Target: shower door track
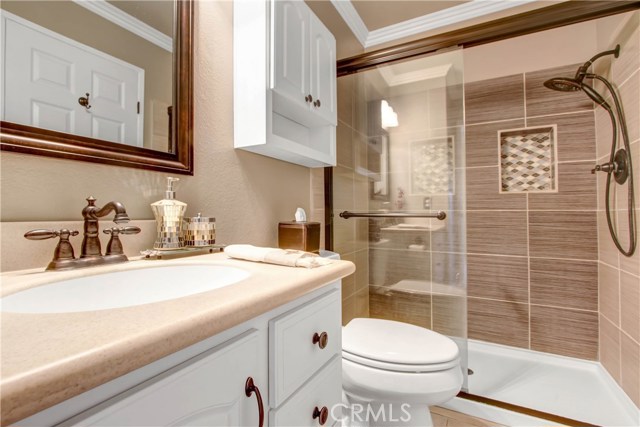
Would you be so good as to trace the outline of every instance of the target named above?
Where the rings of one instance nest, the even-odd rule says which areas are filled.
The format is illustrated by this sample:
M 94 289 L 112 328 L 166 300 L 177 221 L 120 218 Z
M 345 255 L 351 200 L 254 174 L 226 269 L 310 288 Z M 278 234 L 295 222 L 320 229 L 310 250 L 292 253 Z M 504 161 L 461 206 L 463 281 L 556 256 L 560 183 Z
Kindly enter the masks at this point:
M 573 427 L 598 427 L 600 426 L 576 420 L 525 407 L 469 393 L 462 391 L 461 390 L 456 397 L 496 407 L 510 411 L 546 420 L 563 425 Z

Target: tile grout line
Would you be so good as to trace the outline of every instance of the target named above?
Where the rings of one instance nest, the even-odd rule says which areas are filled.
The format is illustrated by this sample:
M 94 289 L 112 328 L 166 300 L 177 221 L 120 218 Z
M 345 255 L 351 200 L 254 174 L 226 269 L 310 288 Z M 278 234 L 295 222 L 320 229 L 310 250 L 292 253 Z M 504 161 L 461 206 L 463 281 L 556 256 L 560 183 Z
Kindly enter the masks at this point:
M 525 198 L 526 231 L 526 245 L 527 251 L 526 255 L 527 267 L 527 307 L 528 317 L 527 321 L 528 343 L 528 349 L 532 349 L 531 307 L 531 270 L 530 247 L 530 235 L 529 212 L 529 203 L 530 193 L 526 191 Z M 524 125 L 526 129 L 528 127 L 527 106 L 527 84 L 526 73 L 522 73 L 523 83 L 523 98 L 524 120 Z
M 571 311 L 585 313 L 591 313 L 597 315 L 602 314 L 598 312 L 599 311 L 572 307 L 563 306 L 559 305 L 539 304 L 529 304 L 525 302 L 486 297 L 473 296 L 469 296 L 469 298 L 486 301 L 493 301 L 530 306 L 533 305 L 533 306 L 549 308 L 558 309 L 565 311 Z M 611 320 L 607 318 L 609 321 Z

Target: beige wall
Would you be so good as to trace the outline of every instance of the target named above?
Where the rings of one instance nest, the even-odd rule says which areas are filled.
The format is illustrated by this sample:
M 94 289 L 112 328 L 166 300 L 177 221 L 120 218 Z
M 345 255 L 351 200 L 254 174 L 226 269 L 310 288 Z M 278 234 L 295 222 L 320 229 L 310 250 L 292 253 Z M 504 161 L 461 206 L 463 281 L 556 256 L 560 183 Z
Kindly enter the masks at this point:
M 600 359 L 606 368 L 636 404 L 640 408 L 640 250 L 636 249 L 635 254 L 629 258 L 621 255 L 615 247 L 609 234 L 604 208 L 605 174 L 598 174 L 599 281 L 600 347 Z M 619 58 L 606 63 L 601 71 L 619 88 L 628 125 L 635 179 L 636 218 L 640 211 L 640 122 L 640 12 L 611 17 L 598 22 L 598 50 L 613 49 L 617 43 L 622 46 Z M 596 114 L 597 156 L 599 164 L 608 161 L 611 142 L 611 131 L 610 120 L 605 110 L 598 108 Z M 614 220 L 617 216 L 617 226 L 622 246 L 627 249 L 629 241 L 627 233 L 627 184 L 616 186 Z
M 1 8 L 41 26 L 141 68 L 145 70 L 144 103 L 144 147 L 168 151 L 168 142 L 154 144 L 152 136 L 153 127 L 152 102 L 157 101 L 164 105 L 172 105 L 172 54 L 76 4 L 70 0 L 60 1 L 19 1 L 12 0 L 0 2 Z M 166 113 L 160 117 L 161 122 L 160 126 L 163 130 L 168 128 L 168 117 Z
M 258 245 L 277 245 L 277 222 L 284 220 L 291 220 L 296 207 L 310 208 L 310 174 L 309 169 L 239 150 L 233 149 L 232 2 L 203 1 L 196 3 L 195 38 L 195 173 L 193 177 L 181 176 L 177 193 L 179 199 L 189 204 L 187 215 L 203 214 L 217 217 L 217 240 L 221 243 L 250 243 Z M 166 174 L 133 169 L 1 152 L 1 217 L 3 222 L 65 220 L 78 220 L 87 196 L 92 195 L 97 198 L 99 206 L 110 200 L 120 200 L 126 207 L 131 217 L 136 220 L 154 218 L 148 204 L 164 197 Z M 28 258 L 31 251 L 52 250 L 45 242 L 33 242 L 18 238 L 12 250 L 21 252 Z

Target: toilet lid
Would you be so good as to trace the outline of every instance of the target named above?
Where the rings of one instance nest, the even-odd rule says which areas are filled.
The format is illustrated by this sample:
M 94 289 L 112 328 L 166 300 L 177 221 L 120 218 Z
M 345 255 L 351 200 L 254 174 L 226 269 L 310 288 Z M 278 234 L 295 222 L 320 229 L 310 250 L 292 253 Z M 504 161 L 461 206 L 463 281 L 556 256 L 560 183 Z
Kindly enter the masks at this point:
M 409 324 L 381 319 L 357 318 L 350 321 L 343 329 L 342 335 L 343 345 L 343 354 L 348 353 L 354 355 L 361 361 L 365 359 L 382 362 L 386 364 L 411 365 L 448 365 L 448 362 L 457 361 L 459 354 L 458 347 L 454 341 L 443 335 L 424 328 Z

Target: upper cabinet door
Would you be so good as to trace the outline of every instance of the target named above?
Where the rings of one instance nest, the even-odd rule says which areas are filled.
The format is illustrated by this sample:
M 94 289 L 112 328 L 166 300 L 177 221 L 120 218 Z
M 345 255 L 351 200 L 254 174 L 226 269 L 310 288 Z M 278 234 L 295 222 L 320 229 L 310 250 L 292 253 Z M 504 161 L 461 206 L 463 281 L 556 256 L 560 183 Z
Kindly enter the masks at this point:
M 310 13 L 303 1 L 274 0 L 272 11 L 274 19 L 272 29 L 272 41 L 273 45 L 271 55 L 272 59 L 271 82 L 272 89 L 291 100 L 295 103 L 308 108 L 310 91 L 309 74 L 309 39 Z
M 335 39 L 331 32 L 327 29 L 315 15 L 311 16 L 311 30 L 310 34 L 311 48 L 311 57 L 310 61 L 311 71 L 311 93 L 313 97 L 312 109 L 329 123 L 337 125 L 336 79 L 336 62 Z

